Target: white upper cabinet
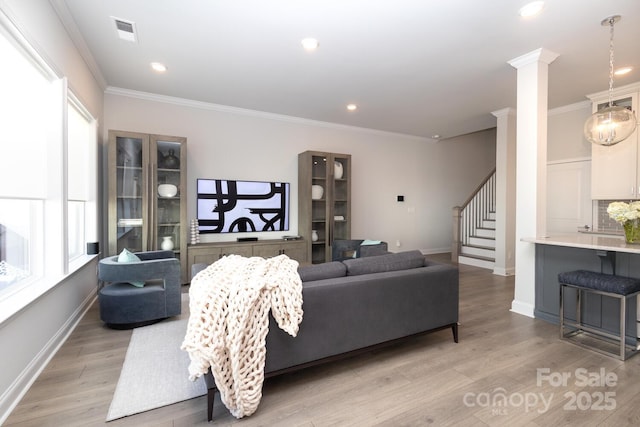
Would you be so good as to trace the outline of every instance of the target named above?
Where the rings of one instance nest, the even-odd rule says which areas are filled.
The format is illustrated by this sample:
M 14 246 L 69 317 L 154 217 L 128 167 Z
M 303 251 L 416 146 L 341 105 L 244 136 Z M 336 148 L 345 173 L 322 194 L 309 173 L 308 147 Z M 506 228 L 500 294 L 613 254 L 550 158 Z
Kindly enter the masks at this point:
M 592 143 L 591 198 L 595 200 L 621 200 L 640 199 L 640 153 L 638 135 L 638 129 L 627 139 L 613 146 L 600 146 Z M 626 86 L 615 91 L 613 100 L 615 105 L 625 106 L 633 110 L 637 117 L 640 83 Z M 608 91 L 587 96 L 592 102 L 592 112 L 597 111 L 608 103 Z

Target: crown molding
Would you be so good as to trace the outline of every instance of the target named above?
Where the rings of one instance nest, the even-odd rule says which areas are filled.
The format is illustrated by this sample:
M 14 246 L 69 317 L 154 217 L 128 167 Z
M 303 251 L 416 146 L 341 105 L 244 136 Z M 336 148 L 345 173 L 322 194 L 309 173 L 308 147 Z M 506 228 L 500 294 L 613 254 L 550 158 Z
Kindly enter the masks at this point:
M 548 116 L 553 116 L 575 111 L 587 109 L 591 114 L 591 101 L 581 101 L 576 103 L 562 106 L 552 109 L 548 110 Z
M 617 87 L 612 90 L 612 96 L 615 98 L 623 96 L 627 96 L 634 92 L 640 91 L 640 82 L 636 82 L 626 85 Z M 600 92 L 586 95 L 592 101 L 599 101 L 608 98 L 609 93 L 608 89 Z
M 502 109 L 491 112 L 491 114 L 497 118 L 505 116 L 516 116 L 517 111 L 515 108 L 511 107 L 507 107 Z
M 85 63 L 101 89 L 104 90 L 108 87 L 107 82 L 90 50 L 64 0 L 50 0 L 50 3 L 54 9 L 67 32 L 72 42 L 76 47 Z
M 139 91 L 116 87 L 108 86 L 105 91 L 105 94 L 120 96 L 187 107 L 238 115 L 312 126 L 351 131 L 376 135 L 405 139 L 405 140 L 425 142 L 438 142 L 430 138 L 366 128 L 361 127 L 321 121 L 285 115 L 241 108 L 206 102 L 152 93 Z
M 533 51 L 508 61 L 507 62 L 513 67 L 517 69 L 535 63 L 542 62 L 548 65 L 552 63 L 560 55 L 545 48 L 540 48 Z

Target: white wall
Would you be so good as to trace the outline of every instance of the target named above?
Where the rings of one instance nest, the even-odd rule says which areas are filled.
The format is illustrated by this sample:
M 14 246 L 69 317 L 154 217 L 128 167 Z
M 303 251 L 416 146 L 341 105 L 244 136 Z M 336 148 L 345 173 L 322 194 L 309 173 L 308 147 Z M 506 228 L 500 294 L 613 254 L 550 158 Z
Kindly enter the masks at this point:
M 285 234 L 297 234 L 297 154 L 306 150 L 352 154 L 352 237 L 357 238 L 381 239 L 389 242 L 391 251 L 418 249 L 428 252 L 449 251 L 451 246 L 451 208 L 462 202 L 495 165 L 495 130 L 490 130 L 439 142 L 427 139 L 328 124 L 293 118 L 227 108 L 110 88 L 105 96 L 105 130 L 113 129 L 187 137 L 188 167 L 188 217 L 195 218 L 195 183 L 197 178 L 207 178 L 287 181 L 292 183 L 291 230 Z M 237 235 L 202 236 L 203 241 L 235 240 Z M 280 237 L 277 233 L 255 234 L 262 238 Z M 396 195 L 405 195 L 405 203 L 396 202 Z
M 586 225 L 593 227 L 591 192 L 591 144 L 583 137 L 583 125 L 591 113 L 591 104 L 586 101 L 554 109 L 549 111 L 548 120 L 548 133 L 547 202 L 547 229 L 548 233 L 576 232 L 578 228 Z
M 549 111 L 548 120 L 548 136 L 547 161 L 552 162 L 591 158 L 591 144 L 584 138 L 583 131 L 584 124 L 591 113 L 591 106 L 588 101 L 555 109 Z
M 61 343 L 93 299 L 97 283 L 95 260 L 72 275 L 66 278 L 50 291 L 0 325 L 0 347 L 2 351 L 2 367 L 0 371 L 0 425 L 6 417 Z M 96 118 L 102 122 L 103 92 L 90 72 L 62 26 L 49 2 L 41 0 L 0 0 L 0 12 L 5 13 L 25 37 L 58 73 L 69 77 L 69 86 Z

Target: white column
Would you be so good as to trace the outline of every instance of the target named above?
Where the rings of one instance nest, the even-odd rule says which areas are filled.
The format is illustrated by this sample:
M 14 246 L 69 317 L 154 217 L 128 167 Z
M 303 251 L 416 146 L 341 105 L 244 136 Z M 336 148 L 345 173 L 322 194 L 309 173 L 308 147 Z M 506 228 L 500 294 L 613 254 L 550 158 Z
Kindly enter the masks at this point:
M 496 145 L 496 242 L 494 274 L 504 276 L 513 275 L 515 271 L 515 234 L 516 212 L 516 110 L 512 108 L 506 108 L 491 113 L 497 118 Z
M 559 55 L 542 48 L 509 61 L 510 65 L 517 69 L 517 114 L 516 193 L 515 268 L 516 273 L 514 299 L 512 303 L 511 311 L 534 318 L 535 296 L 535 244 L 520 241 L 524 237 L 533 237 L 544 236 L 546 232 L 546 173 L 547 149 L 548 67 Z

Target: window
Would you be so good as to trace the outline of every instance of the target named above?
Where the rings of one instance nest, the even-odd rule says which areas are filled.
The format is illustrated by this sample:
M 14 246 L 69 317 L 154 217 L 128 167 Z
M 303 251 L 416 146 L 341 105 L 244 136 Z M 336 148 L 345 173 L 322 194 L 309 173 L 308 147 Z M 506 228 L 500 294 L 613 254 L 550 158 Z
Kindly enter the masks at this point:
M 26 284 L 42 276 L 42 264 L 37 243 L 37 236 L 42 235 L 43 218 L 42 220 L 43 205 L 42 201 L 34 200 L 0 199 L 0 297 L 8 293 L 12 285 L 21 284 Z
M 0 222 L 1 237 L 0 244 L 0 297 L 8 294 L 13 286 L 32 282 L 43 275 L 44 261 L 42 251 L 44 244 L 43 238 L 45 201 L 49 189 L 47 183 L 47 144 L 49 136 L 46 124 L 52 112 L 53 79 L 41 71 L 4 33 L 0 33 L 0 55 L 3 59 L 3 65 L 0 70 L 0 117 L 2 117 L 3 165 L 0 169 Z
M 95 121 L 91 116 L 74 97 L 70 97 L 67 110 L 67 187 L 68 191 L 67 202 L 67 224 L 68 258 L 70 262 L 85 254 L 85 244 L 89 239 L 95 240 L 96 235 L 90 231 L 96 229 L 95 218 L 95 203 L 91 202 L 96 200 L 96 145 L 97 147 Z
M 4 306 L 12 307 L 11 297 L 20 291 L 20 301 L 29 300 L 23 290 L 34 289 L 31 300 L 55 284 L 71 270 L 73 261 L 81 259 L 84 254 L 87 239 L 97 240 L 96 207 L 97 160 L 96 122 L 72 93 L 66 91 L 66 80 L 57 76 L 8 22 L 0 19 L 0 56 L 2 63 L 0 70 L 0 135 L 3 161 L 0 170 L 0 279 L 0 302 L 4 319 Z

